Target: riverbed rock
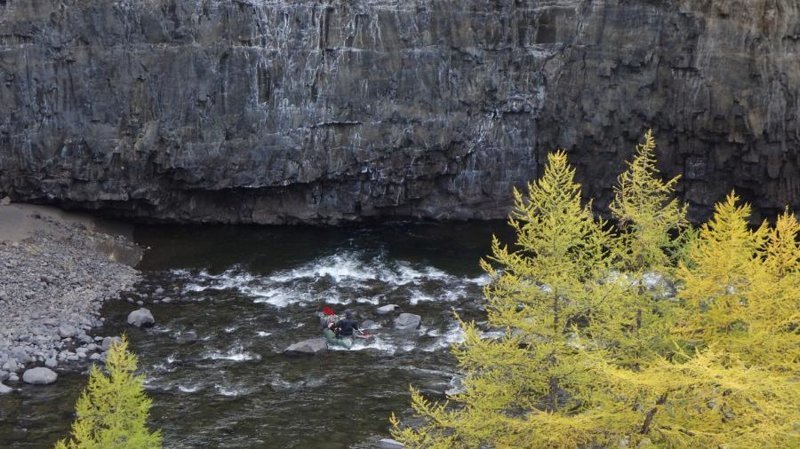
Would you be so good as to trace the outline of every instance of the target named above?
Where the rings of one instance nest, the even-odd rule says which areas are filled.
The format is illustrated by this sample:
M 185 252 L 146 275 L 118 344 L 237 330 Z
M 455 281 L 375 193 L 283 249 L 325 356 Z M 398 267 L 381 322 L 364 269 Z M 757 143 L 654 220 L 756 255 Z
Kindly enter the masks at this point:
M 155 320 L 152 314 L 149 309 L 145 308 L 141 308 L 131 312 L 128 316 L 127 320 L 128 324 L 138 327 L 149 327 L 155 324 Z
M 104 337 L 102 341 L 101 349 L 104 351 L 108 351 L 115 342 L 119 343 L 120 342 L 122 341 L 120 337 Z
M 23 374 L 23 380 L 25 383 L 37 385 L 45 385 L 55 383 L 58 377 L 57 373 L 46 367 L 38 367 L 36 368 L 28 369 Z
M 291 345 L 284 350 L 284 354 L 289 355 L 314 355 L 327 351 L 327 341 L 323 338 L 314 338 L 295 343 Z
M 14 389 L 5 385 L 2 383 L 0 383 L 0 395 L 5 394 L 7 394 L 13 392 Z
M 58 331 L 59 336 L 63 338 L 70 338 L 75 336 L 78 334 L 78 330 L 72 325 L 63 324 L 59 326 Z
M 370 320 L 364 320 L 359 324 L 359 328 L 361 329 L 370 330 L 379 328 L 382 327 L 375 322 L 376 321 Z
M 422 318 L 418 315 L 409 313 L 401 313 L 394 321 L 394 328 L 398 330 L 412 330 L 416 329 L 420 327 Z
M 394 312 L 399 306 L 395 304 L 389 304 L 377 308 L 375 312 L 379 315 L 385 315 Z
M 405 447 L 403 444 L 393 439 L 385 438 L 378 441 L 378 447 L 381 449 L 401 449 Z

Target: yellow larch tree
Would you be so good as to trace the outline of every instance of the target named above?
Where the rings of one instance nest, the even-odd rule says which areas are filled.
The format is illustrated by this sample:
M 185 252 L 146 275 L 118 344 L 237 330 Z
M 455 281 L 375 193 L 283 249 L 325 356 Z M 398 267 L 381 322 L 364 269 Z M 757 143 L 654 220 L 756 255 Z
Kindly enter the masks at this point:
M 55 449 L 158 449 L 162 447 L 161 431 L 150 432 L 147 427 L 147 423 L 151 401 L 144 393 L 141 376 L 134 374 L 137 366 L 136 356 L 128 351 L 128 340 L 124 336 L 121 341 L 113 343 L 107 354 L 105 363 L 108 375 L 104 374 L 97 366 L 93 366 L 90 372 L 88 385 L 76 404 L 77 419 L 73 424 L 70 438 L 56 443 Z
M 606 331 L 623 326 L 614 308 L 626 289 L 608 279 L 611 237 L 604 224 L 594 218 L 589 204 L 582 204 L 580 190 L 564 151 L 548 155 L 548 163 L 541 178 L 528 185 L 527 196 L 515 190 L 510 224 L 516 233 L 516 245 L 512 250 L 493 237 L 491 259 L 481 263 L 493 280 L 484 289 L 489 324 L 506 332 L 497 340 L 483 338 L 474 325 L 464 323 L 465 341 L 455 352 L 460 368 L 466 373 L 464 392 L 451 397 L 451 403 L 431 403 L 412 389 L 412 406 L 417 414 L 426 419 L 426 424 L 417 428 L 402 427 L 395 417 L 393 435 L 411 448 L 489 447 L 526 448 L 572 448 L 583 444 L 604 442 L 615 435 L 614 426 L 630 426 L 608 409 L 617 408 L 620 401 L 591 386 L 596 382 L 592 359 L 583 355 L 585 351 L 605 352 L 605 347 L 612 346 L 615 335 Z
M 663 181 L 657 168 L 655 152 L 656 145 L 652 130 L 648 130 L 644 137 L 644 143 L 637 145 L 633 159 L 627 163 L 627 168 L 618 178 L 617 184 L 614 189 L 616 195 L 609 207 L 621 233 L 623 251 L 620 254 L 627 270 L 635 271 L 660 270 L 670 265 L 670 256 L 681 239 L 676 237 L 689 225 L 686 218 L 686 206 L 679 203 L 675 196 L 675 187 L 679 178 L 675 177 L 667 181 Z
M 712 447 L 743 448 L 762 447 L 800 447 L 800 381 L 797 377 L 800 353 L 800 333 L 798 329 L 798 311 L 800 294 L 796 274 L 800 268 L 800 249 L 797 242 L 798 225 L 794 217 L 786 213 L 779 217 L 773 229 L 764 224 L 753 230 L 748 225 L 749 205 L 737 205 L 739 199 L 732 193 L 715 208 L 714 217 L 700 229 L 698 238 L 687 252 L 687 263 L 679 266 L 677 271 L 680 281 L 678 316 L 673 332 L 676 348 L 669 358 L 655 359 L 642 371 L 625 370 L 600 361 L 600 379 L 617 378 L 605 388 L 617 391 L 617 397 L 639 397 L 641 430 L 629 438 L 633 441 L 646 442 L 662 447 Z

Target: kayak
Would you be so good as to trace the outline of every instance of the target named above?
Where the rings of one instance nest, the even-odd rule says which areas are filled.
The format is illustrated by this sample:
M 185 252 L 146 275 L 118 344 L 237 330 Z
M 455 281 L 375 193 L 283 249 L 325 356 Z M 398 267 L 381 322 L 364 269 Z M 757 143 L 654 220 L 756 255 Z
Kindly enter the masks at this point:
M 353 341 L 351 338 L 343 337 L 337 337 L 332 329 L 326 329 L 322 332 L 325 338 L 328 345 L 337 346 L 343 347 L 349 349 L 353 346 Z

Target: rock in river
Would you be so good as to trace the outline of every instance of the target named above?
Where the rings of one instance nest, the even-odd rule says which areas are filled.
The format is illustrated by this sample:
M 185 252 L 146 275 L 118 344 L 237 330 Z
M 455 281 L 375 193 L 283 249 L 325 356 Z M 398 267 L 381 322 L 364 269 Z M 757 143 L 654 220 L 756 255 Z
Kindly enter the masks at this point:
M 13 390 L 13 388 L 7 386 L 1 383 L 0 384 L 0 395 L 5 394 L 11 393 Z
M 394 325 L 395 329 L 402 330 L 409 330 L 416 329 L 420 326 L 421 322 L 421 318 L 419 315 L 408 313 L 401 313 L 394 321 Z
M 147 327 L 152 326 L 155 322 L 154 318 L 152 314 L 148 309 L 144 308 L 140 308 L 132 312 L 128 315 L 127 321 L 128 323 L 137 327 Z
M 327 350 L 327 344 L 324 338 L 315 338 L 302 341 L 291 345 L 284 350 L 284 354 L 291 355 L 314 355 Z
M 23 373 L 23 381 L 28 384 L 43 385 L 51 384 L 56 381 L 58 376 L 55 372 L 48 368 L 42 367 L 39 367 L 27 370 Z
M 376 308 L 376 313 L 380 315 L 384 315 L 393 312 L 398 306 L 394 304 L 389 304 Z

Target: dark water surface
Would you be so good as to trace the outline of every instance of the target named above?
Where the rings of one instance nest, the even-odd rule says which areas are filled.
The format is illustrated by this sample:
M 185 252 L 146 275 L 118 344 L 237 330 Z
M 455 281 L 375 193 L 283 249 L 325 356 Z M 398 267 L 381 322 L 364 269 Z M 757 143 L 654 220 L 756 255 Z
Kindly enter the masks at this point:
M 389 436 L 388 416 L 392 411 L 410 417 L 408 385 L 412 384 L 438 399 L 459 386 L 449 345 L 462 337 L 453 317 L 453 309 L 469 319 L 482 319 L 479 305 L 484 277 L 477 260 L 488 253 L 492 232 L 506 233 L 503 223 L 496 223 L 391 225 L 363 228 L 245 227 L 136 227 L 134 236 L 138 244 L 150 248 L 138 268 L 143 271 L 143 280 L 129 298 L 144 301 L 156 318 L 157 326 L 142 331 L 125 325 L 126 315 L 137 307 L 125 301 L 112 301 L 103 308 L 107 326 L 95 330 L 94 335 L 116 335 L 127 331 L 146 381 L 147 392 L 153 400 L 152 423 L 164 432 L 165 448 L 373 448 L 377 440 Z M 87 379 L 82 373 L 61 373 L 57 384 L 45 387 L 22 386 L 18 392 L 0 398 L 0 447 L 50 448 L 55 440 L 67 434 L 75 402 Z M 316 357 L 292 358 L 281 353 L 290 343 L 321 335 L 314 313 L 325 305 L 341 311 L 347 308 L 379 324 L 374 342 L 356 344 L 352 350 L 333 350 Z M 422 328 L 406 334 L 392 329 L 393 314 L 378 317 L 373 310 L 384 304 L 398 304 L 402 310 L 423 316 Z M 173 300 L 168 304 L 152 302 L 167 296 Z

